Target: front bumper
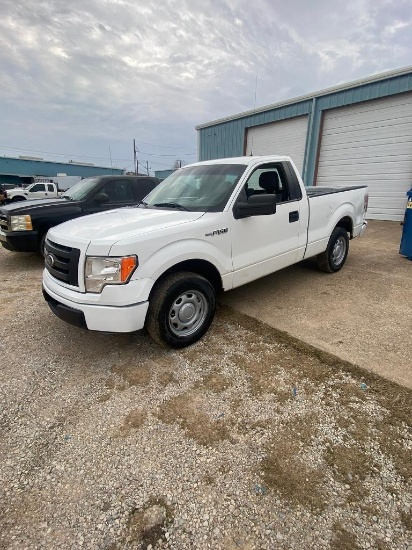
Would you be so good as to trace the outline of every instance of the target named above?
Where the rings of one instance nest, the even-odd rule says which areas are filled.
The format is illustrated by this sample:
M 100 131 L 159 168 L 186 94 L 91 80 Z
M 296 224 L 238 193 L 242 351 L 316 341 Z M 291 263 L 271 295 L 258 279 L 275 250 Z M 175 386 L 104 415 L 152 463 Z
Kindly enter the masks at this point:
M 0 241 L 3 247 L 8 250 L 12 251 L 23 252 L 34 252 L 38 251 L 38 231 L 4 231 L 0 228 Z
M 47 284 L 47 280 L 43 280 L 43 295 L 50 308 L 56 316 L 68 323 L 83 328 L 95 331 L 122 333 L 128 332 L 132 332 L 143 329 L 145 322 L 149 301 L 144 301 L 133 305 L 115 306 L 111 306 L 74 302 L 56 294 Z

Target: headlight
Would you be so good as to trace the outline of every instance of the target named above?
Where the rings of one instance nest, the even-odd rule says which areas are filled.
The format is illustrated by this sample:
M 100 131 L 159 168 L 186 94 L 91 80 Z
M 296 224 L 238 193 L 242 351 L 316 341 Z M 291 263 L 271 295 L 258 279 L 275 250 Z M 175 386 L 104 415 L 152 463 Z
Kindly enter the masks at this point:
M 138 264 L 137 256 L 128 256 L 126 257 L 87 257 L 85 267 L 85 287 L 88 292 L 100 293 L 105 285 L 124 284 L 128 282 Z
M 33 229 L 32 225 L 31 216 L 29 215 L 22 215 L 18 216 L 12 216 L 10 217 L 11 227 L 12 232 L 13 231 L 24 230 L 31 230 Z

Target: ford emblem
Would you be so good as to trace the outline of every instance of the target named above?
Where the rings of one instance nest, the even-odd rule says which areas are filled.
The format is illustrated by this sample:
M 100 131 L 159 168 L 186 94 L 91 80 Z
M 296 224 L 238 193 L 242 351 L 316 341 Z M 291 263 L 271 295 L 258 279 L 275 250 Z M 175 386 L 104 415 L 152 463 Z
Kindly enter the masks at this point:
M 49 267 L 53 267 L 55 263 L 55 259 L 53 255 L 49 253 L 48 253 L 45 258 L 45 262 Z

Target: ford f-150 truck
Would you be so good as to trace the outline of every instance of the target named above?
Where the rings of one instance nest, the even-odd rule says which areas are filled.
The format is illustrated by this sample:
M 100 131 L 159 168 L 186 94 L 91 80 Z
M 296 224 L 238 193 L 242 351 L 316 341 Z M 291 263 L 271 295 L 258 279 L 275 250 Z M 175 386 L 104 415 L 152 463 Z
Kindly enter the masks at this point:
M 362 234 L 366 226 L 365 216 L 368 199 L 367 186 L 336 188 L 306 188 L 291 159 L 283 156 L 263 156 L 222 159 L 193 164 L 176 171 L 151 192 L 138 207 L 118 209 L 62 224 L 49 230 L 45 244 L 45 269 L 43 275 L 43 294 L 52 311 L 60 318 L 75 325 L 96 331 L 129 332 L 146 328 L 150 335 L 159 342 L 177 348 L 188 346 L 203 336 L 213 320 L 217 293 L 237 287 L 307 258 L 316 257 L 320 268 L 327 272 L 338 272 L 344 264 L 349 250 L 349 240 Z
M 142 176 L 114 176 L 109 175 L 89 178 L 80 181 L 67 190 L 63 196 L 57 199 L 34 200 L 19 202 L 0 207 L 0 241 L 3 247 L 11 251 L 28 252 L 40 251 L 44 253 L 44 240 L 48 229 L 68 220 L 82 216 L 123 206 L 137 204 L 160 182 L 157 178 Z

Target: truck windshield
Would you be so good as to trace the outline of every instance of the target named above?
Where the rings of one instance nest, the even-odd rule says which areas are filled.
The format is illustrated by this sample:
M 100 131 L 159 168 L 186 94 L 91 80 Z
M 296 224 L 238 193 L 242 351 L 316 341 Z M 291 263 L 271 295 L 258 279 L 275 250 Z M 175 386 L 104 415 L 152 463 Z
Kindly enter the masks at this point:
M 178 170 L 168 177 L 144 199 L 148 207 L 163 208 L 180 208 L 185 210 L 211 212 L 222 211 L 240 178 L 246 169 L 246 165 L 239 164 L 217 164 L 213 165 L 205 165 L 189 166 Z
M 99 180 L 99 178 L 86 178 L 78 182 L 65 192 L 62 198 L 67 198 L 71 200 L 81 200 L 85 198 L 88 194 L 91 189 L 95 187 Z

